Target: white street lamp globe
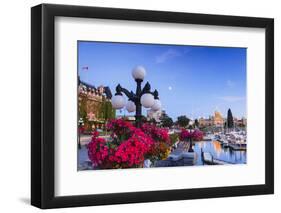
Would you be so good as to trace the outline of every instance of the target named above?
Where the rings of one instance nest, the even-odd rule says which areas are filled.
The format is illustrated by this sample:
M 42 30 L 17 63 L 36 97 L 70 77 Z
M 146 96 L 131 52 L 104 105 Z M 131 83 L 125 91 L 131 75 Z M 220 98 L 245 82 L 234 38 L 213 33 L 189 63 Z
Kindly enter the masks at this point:
M 134 102 L 130 100 L 129 100 L 126 105 L 126 109 L 128 112 L 132 112 L 136 111 L 136 106 Z
M 142 95 L 141 98 L 141 103 L 145 108 L 149 108 L 153 106 L 154 102 L 154 97 L 153 95 L 149 93 L 146 93 Z
M 160 110 L 162 105 L 160 100 L 159 99 L 155 99 L 154 102 L 153 106 L 152 107 L 151 106 L 152 110 L 156 111 Z
M 116 95 L 112 97 L 111 102 L 113 108 L 116 109 L 122 109 L 125 105 L 126 104 L 125 99 L 122 95 Z
M 143 80 L 146 74 L 146 72 L 145 68 L 141 66 L 138 66 L 134 68 L 132 72 L 132 75 L 135 80 Z

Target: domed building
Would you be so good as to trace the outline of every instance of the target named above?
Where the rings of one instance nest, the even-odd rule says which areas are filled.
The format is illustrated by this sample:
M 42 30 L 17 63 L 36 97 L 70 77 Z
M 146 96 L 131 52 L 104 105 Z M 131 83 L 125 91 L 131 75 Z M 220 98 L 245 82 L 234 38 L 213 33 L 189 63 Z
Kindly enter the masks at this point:
M 220 112 L 216 111 L 214 113 L 213 121 L 213 125 L 220 127 L 223 127 L 224 123 L 224 120 Z

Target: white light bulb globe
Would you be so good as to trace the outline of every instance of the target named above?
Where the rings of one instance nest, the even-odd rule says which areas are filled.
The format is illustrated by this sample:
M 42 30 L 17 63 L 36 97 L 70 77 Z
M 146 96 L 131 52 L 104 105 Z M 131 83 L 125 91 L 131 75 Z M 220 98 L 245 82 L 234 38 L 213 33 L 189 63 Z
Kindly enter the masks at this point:
M 124 107 L 126 103 L 125 100 L 125 98 L 121 95 L 116 95 L 114 96 L 113 96 L 111 100 L 112 106 L 114 109 L 120 109 Z
M 154 102 L 153 106 L 152 107 L 151 106 L 152 110 L 156 111 L 160 110 L 162 105 L 161 106 L 161 101 L 159 99 L 155 99 Z
M 154 97 L 153 95 L 149 93 L 146 93 L 142 95 L 141 98 L 141 103 L 145 108 L 149 108 L 153 106 L 154 102 Z
M 126 109 L 128 112 L 132 112 L 136 111 L 136 106 L 134 102 L 130 100 L 129 100 L 126 105 Z
M 135 80 L 143 80 L 146 74 L 146 72 L 145 68 L 141 66 L 138 66 L 134 68 L 132 72 L 132 75 Z

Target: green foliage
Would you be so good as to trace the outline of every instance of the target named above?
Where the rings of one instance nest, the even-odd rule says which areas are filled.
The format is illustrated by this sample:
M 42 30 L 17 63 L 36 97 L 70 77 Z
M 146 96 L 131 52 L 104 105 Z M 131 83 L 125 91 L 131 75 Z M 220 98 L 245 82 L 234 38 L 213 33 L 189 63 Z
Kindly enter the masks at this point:
M 104 100 L 101 105 L 102 119 L 106 120 L 115 118 L 115 109 L 113 109 L 111 102 L 107 100 Z
M 160 117 L 161 125 L 161 126 L 165 127 L 169 127 L 173 126 L 174 123 L 171 117 L 170 117 L 165 113 Z
M 231 109 L 228 109 L 227 116 L 227 127 L 229 128 L 233 128 L 234 127 L 234 123 L 232 114 Z
M 87 104 L 86 100 L 87 102 L 86 98 L 82 98 L 81 102 L 80 103 L 79 111 L 79 115 L 78 119 L 82 118 L 85 124 L 86 121 L 87 123 L 88 118 L 87 120 Z
M 172 145 L 176 143 L 179 139 L 179 135 L 176 133 L 171 134 L 169 135 Z
M 199 127 L 199 123 L 198 119 L 195 119 L 194 123 L 195 127 Z
M 156 125 L 157 122 L 156 122 L 155 118 L 153 118 L 149 120 L 149 123 L 152 124 Z
M 179 116 L 177 119 L 177 122 L 179 126 L 184 127 L 184 128 L 189 125 L 190 119 L 188 118 L 184 115 L 181 115 L 183 116 Z

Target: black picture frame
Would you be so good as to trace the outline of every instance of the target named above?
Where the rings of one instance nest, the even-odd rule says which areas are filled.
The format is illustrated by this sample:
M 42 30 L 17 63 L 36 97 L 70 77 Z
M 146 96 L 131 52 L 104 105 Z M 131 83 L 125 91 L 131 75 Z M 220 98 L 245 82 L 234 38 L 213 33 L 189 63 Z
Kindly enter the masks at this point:
M 114 204 L 148 202 L 206 198 L 216 198 L 220 197 L 270 194 L 274 193 L 274 20 L 270 18 L 262 18 L 185 13 L 157 11 L 106 8 L 96 7 L 74 6 L 46 4 L 42 4 L 31 8 L 31 204 L 37 207 L 45 209 L 52 208 Z M 266 106 L 265 165 L 265 184 L 258 185 L 232 186 L 209 188 L 187 189 L 139 192 L 70 196 L 63 196 L 57 197 L 54 195 L 55 183 L 54 158 L 55 142 L 54 138 L 55 126 L 55 107 L 54 62 L 55 58 L 54 33 L 54 21 L 57 16 L 69 17 L 92 18 L 139 21 L 170 23 L 195 24 L 206 25 L 229 26 L 260 28 L 264 28 L 266 33 L 265 64 Z

